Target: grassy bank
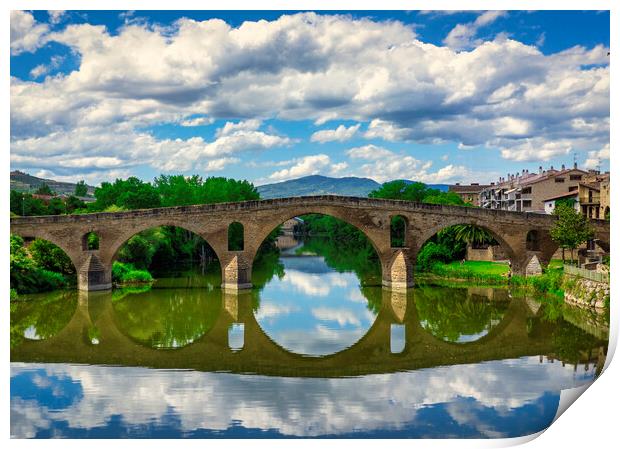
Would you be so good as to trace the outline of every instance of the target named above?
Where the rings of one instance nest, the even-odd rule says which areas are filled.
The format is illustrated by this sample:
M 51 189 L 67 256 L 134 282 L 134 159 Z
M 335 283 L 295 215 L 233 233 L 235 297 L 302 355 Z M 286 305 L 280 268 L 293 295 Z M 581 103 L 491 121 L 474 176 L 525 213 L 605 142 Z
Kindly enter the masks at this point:
M 542 275 L 528 277 L 516 275 L 508 277 L 509 267 L 504 263 L 480 261 L 465 261 L 445 264 L 441 263 L 435 263 L 428 272 L 419 274 L 428 281 L 439 280 L 446 280 L 488 285 L 508 285 L 531 289 L 538 292 L 562 295 L 562 265 L 555 261 L 546 269 Z

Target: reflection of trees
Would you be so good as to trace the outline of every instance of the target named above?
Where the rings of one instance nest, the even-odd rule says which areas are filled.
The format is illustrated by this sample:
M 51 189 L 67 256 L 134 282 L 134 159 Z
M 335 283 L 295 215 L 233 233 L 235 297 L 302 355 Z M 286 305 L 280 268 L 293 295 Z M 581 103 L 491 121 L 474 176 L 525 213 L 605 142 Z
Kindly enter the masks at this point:
M 313 237 L 306 239 L 302 248 L 298 249 L 298 253 L 305 253 L 309 252 L 322 256 L 329 267 L 340 273 L 345 272 L 354 272 L 357 276 L 362 286 L 374 286 L 381 285 L 381 266 L 377 255 L 374 249 L 366 237 L 362 233 L 363 240 L 334 240 L 325 238 Z
M 436 337 L 451 342 L 457 342 L 461 336 L 472 335 L 490 331 L 502 319 L 507 307 L 507 303 L 487 301 L 479 297 L 469 296 L 466 289 L 450 288 L 431 286 L 416 288 L 415 293 L 415 302 L 419 318 L 424 328 Z
M 556 357 L 565 362 L 576 364 L 583 358 L 582 353 L 588 353 L 602 346 L 606 346 L 607 343 L 577 327 L 563 320 L 559 320 L 552 336 L 552 341 Z
M 153 289 L 146 292 L 134 294 L 129 294 L 114 300 L 113 305 L 118 326 L 127 335 L 135 340 L 151 347 L 162 348 L 171 348 L 184 346 L 196 340 L 210 330 L 215 322 L 220 311 L 220 290 L 210 291 L 202 289 Z
M 44 295 L 37 295 L 37 299 L 29 300 L 12 301 L 10 304 L 10 341 L 11 347 L 16 347 L 25 339 L 24 334 L 27 328 L 33 327 L 36 331 L 36 334 L 42 339 L 46 339 L 55 335 L 63 329 L 70 321 L 76 309 L 77 303 L 77 292 L 71 291 L 58 291 Z

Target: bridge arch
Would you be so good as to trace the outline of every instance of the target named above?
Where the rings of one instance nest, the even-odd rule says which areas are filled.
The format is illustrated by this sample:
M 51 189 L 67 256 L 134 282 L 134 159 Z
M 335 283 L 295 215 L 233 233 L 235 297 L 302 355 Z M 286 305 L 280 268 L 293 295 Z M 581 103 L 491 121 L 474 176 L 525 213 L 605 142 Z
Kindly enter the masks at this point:
M 223 244 L 218 245 L 212 233 L 205 232 L 204 229 L 199 222 L 193 222 L 189 220 L 154 220 L 126 229 L 122 229 L 113 236 L 111 236 L 111 242 L 102 248 L 102 262 L 111 265 L 114 260 L 116 260 L 118 253 L 123 245 L 134 236 L 148 230 L 159 227 L 168 226 L 179 228 L 193 233 L 205 240 L 214 251 L 219 259 L 221 251 L 223 253 Z
M 414 253 L 413 254 L 414 262 L 417 254 L 425 243 L 439 232 L 450 227 L 458 225 L 472 225 L 480 228 L 490 233 L 492 237 L 496 240 L 506 255 L 511 264 L 513 273 L 519 273 L 524 262 L 525 234 L 521 235 L 506 235 L 501 228 L 501 224 L 495 224 L 491 222 L 483 222 L 477 219 L 464 219 L 461 217 L 446 217 L 446 219 L 440 223 L 423 230 L 419 237 L 415 239 Z
M 255 259 L 261 245 L 273 230 L 284 223 L 296 217 L 312 214 L 316 214 L 333 217 L 354 227 L 362 233 L 369 241 L 379 258 L 382 269 L 383 278 L 389 277 L 392 266 L 398 252 L 390 247 L 389 224 L 389 215 L 385 214 L 378 224 L 369 217 L 361 214 L 357 217 L 344 208 L 313 206 L 275 211 L 268 219 L 259 225 L 249 222 L 245 223 L 246 236 L 243 260 L 249 268 L 250 274 L 246 274 L 247 279 L 251 278 L 251 265 Z
M 118 260 L 121 251 L 124 245 L 134 237 L 146 231 L 163 227 L 170 227 L 182 230 L 202 239 L 206 243 L 207 249 L 212 250 L 216 258 L 213 262 L 217 262 L 221 266 L 221 260 L 220 255 L 222 251 L 221 245 L 213 245 L 210 241 L 216 241 L 213 235 L 203 231 L 198 223 L 193 223 L 180 220 L 164 220 L 166 221 L 151 222 L 125 230 L 114 237 L 113 243 L 107 247 L 103 247 L 99 252 L 103 266 L 110 271 L 114 261 Z M 197 256 L 197 262 L 203 256 Z

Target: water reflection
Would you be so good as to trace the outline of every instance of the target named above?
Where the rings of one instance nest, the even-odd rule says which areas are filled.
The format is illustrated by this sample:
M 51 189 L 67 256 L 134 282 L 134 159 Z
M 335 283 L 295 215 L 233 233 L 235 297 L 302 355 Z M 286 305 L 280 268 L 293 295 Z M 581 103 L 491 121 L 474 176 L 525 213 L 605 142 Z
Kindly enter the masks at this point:
M 289 235 L 278 238 L 277 244 L 281 251 L 280 261 L 284 269 L 283 276 L 271 279 L 261 291 L 260 305 L 256 311 L 256 319 L 263 330 L 270 338 L 286 349 L 298 354 L 315 356 L 331 354 L 346 349 L 358 341 L 368 330 L 376 318 L 376 310 L 369 306 L 369 302 L 360 286 L 360 280 L 352 268 L 339 272 L 328 264 L 325 258 L 306 247 L 303 243 Z M 380 288 L 375 288 L 375 295 L 381 296 Z
M 188 345 L 201 337 L 211 329 L 218 316 L 220 308 L 220 292 L 216 290 L 194 289 L 153 289 L 142 292 L 125 294 L 112 302 L 118 327 L 124 333 L 139 342 L 153 348 L 178 348 Z
M 281 253 L 266 254 L 255 272 L 258 288 L 241 294 L 224 293 L 206 278 L 199 282 L 187 275 L 156 283 L 162 288 L 117 290 L 112 293 L 54 293 L 11 304 L 11 437 L 275 437 L 282 436 L 393 437 L 504 437 L 525 435 L 544 429 L 556 414 L 560 391 L 590 382 L 599 375 L 605 360 L 608 334 L 607 323 L 546 298 L 523 297 L 506 289 L 420 286 L 405 293 L 375 287 L 372 278 L 375 268 L 347 262 L 346 254 L 323 254 L 324 242 L 306 242 L 302 245 L 289 241 Z
M 22 295 L 20 301 L 11 302 L 10 306 L 11 322 L 10 335 L 11 347 L 17 346 L 25 340 L 43 340 L 54 336 L 67 326 L 73 316 L 76 309 L 78 294 L 74 291 L 59 291 L 51 293 L 43 294 Z
M 421 325 L 434 336 L 448 342 L 463 343 L 476 341 L 488 334 L 495 327 L 501 323 L 510 301 L 508 290 L 480 287 L 460 288 L 450 288 L 434 286 L 424 286 L 416 289 L 416 308 L 421 321 Z
M 114 367 L 62 365 L 13 364 L 11 368 L 11 436 L 16 437 L 89 437 L 130 436 L 134 437 L 277 436 L 482 437 L 505 437 L 529 434 L 543 429 L 550 423 L 556 412 L 560 390 L 590 382 L 594 375 L 579 364 L 578 369 L 534 357 L 485 363 L 441 367 L 411 372 L 338 379 L 315 379 L 272 377 Z

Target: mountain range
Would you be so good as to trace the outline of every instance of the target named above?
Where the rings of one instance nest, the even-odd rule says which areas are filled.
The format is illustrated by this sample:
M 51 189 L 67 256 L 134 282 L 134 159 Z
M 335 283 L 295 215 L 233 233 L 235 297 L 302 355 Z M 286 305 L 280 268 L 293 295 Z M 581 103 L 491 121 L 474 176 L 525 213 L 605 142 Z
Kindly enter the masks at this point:
M 381 184 L 369 178 L 351 177 L 336 178 L 318 175 L 312 175 L 281 182 L 257 186 L 258 191 L 263 199 L 300 196 L 323 195 L 334 195 L 367 197 L 370 192 L 379 188 Z M 46 184 L 54 191 L 59 194 L 73 194 L 75 190 L 75 183 L 57 181 L 38 177 L 17 170 L 10 173 L 10 189 L 25 192 L 34 192 L 41 184 Z M 449 184 L 429 184 L 430 187 L 443 191 L 448 191 Z M 94 193 L 94 186 L 88 186 L 89 195 Z M 404 181 L 409 183 L 414 181 Z
M 267 199 L 272 198 L 317 195 L 329 195 L 327 194 L 347 196 L 367 197 L 370 192 L 379 188 L 381 184 L 371 179 L 355 177 L 334 178 L 318 175 L 312 175 L 295 179 L 277 183 L 258 186 L 257 188 L 262 198 Z M 449 184 L 430 184 L 427 186 L 443 191 L 448 191 Z M 406 184 L 414 181 L 405 180 Z

